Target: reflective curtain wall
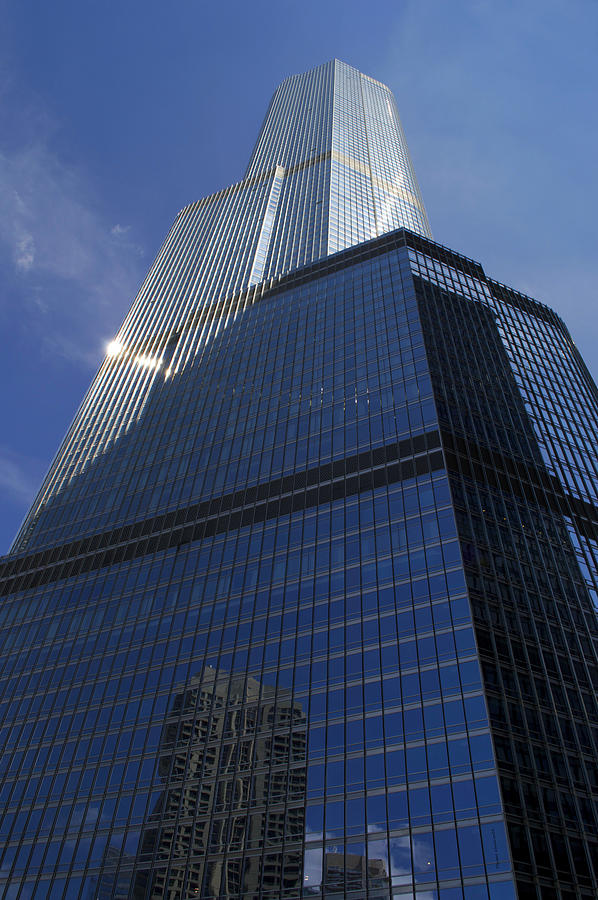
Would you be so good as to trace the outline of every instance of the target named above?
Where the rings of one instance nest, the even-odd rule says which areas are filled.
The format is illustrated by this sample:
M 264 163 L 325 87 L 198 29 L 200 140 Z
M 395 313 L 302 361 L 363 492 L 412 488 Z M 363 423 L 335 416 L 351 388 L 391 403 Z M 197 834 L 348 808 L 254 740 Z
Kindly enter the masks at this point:
M 12 697 L 4 739 L 6 848 L 1 875 L 24 896 L 193 897 L 391 896 L 426 887 L 423 896 L 514 896 L 504 813 L 471 612 L 411 264 L 407 251 L 390 246 L 370 257 L 351 250 L 263 293 L 218 336 L 178 389 L 154 394 L 153 422 L 162 422 L 161 442 L 177 420 L 192 432 L 206 403 L 214 466 L 209 483 L 221 485 L 213 500 L 181 506 L 175 516 L 150 515 L 133 528 L 120 527 L 40 555 L 51 564 L 32 569 L 39 554 L 18 558 L 37 585 L 5 599 L 6 634 L 12 634 L 4 696 Z M 151 494 L 173 488 L 166 469 L 163 482 L 152 480 Z M 212 384 L 218 403 L 194 389 L 189 384 Z M 244 487 L 251 469 L 259 479 L 254 489 Z

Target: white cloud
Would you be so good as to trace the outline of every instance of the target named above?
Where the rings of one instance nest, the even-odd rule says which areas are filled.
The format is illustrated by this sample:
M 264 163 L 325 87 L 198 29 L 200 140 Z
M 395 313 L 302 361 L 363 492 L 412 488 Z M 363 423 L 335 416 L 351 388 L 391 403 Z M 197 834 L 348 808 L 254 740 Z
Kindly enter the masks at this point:
M 144 250 L 140 245 L 127 238 L 131 231 L 131 225 L 122 225 L 117 222 L 110 230 L 110 234 L 116 243 L 124 250 L 130 250 L 134 256 L 144 257 Z
M 117 223 L 111 228 L 110 232 L 113 236 L 117 237 L 121 237 L 123 235 L 127 234 L 130 230 L 131 225 L 124 226 Z
M 34 478 L 24 468 L 22 463 L 15 455 L 5 448 L 0 447 L 0 490 L 18 503 L 27 504 L 31 502 L 39 486 L 39 476 Z
M 15 246 L 14 259 L 16 267 L 26 272 L 30 270 L 34 264 L 35 254 L 35 242 L 33 236 L 29 233 L 25 231 L 15 234 Z
M 9 289 L 0 297 L 0 309 L 9 315 L 18 311 L 20 326 L 35 332 L 45 350 L 86 366 L 96 367 L 104 346 L 114 333 L 134 296 L 141 279 L 140 259 L 144 251 L 131 237 L 131 226 L 106 222 L 88 176 L 61 160 L 41 138 L 0 153 L 0 252 L 4 263 L 12 272 Z

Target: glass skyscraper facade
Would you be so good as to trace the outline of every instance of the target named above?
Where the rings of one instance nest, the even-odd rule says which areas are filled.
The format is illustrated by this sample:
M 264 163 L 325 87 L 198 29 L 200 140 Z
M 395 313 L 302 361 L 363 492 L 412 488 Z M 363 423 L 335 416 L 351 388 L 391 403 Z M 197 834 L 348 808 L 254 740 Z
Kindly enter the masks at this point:
M 387 87 L 336 61 L 285 81 L 275 93 L 243 181 L 181 211 L 93 383 L 0 572 L 1 897 L 285 900 L 298 897 L 435 900 L 589 899 L 598 895 L 597 767 L 598 393 L 562 321 L 547 307 L 488 278 L 480 265 L 433 242 L 392 96 Z

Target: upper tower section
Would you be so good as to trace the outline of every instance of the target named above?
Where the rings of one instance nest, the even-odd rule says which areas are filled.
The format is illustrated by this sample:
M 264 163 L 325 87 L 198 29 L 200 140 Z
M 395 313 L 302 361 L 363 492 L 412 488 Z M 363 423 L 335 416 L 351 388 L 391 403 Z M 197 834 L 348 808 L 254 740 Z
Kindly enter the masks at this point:
M 281 202 L 288 188 L 293 204 L 281 203 L 281 213 L 288 217 L 282 234 L 276 226 L 272 236 L 279 234 L 283 244 L 287 243 L 290 223 L 305 230 L 307 221 L 313 235 L 303 234 L 303 254 L 291 253 L 293 267 L 402 227 L 431 238 L 431 233 L 392 92 L 388 87 L 337 59 L 307 72 L 286 78 L 275 92 L 247 168 L 245 178 L 267 177 L 277 165 L 285 168 Z M 283 261 L 271 257 L 269 271 L 276 270 Z M 290 213 L 290 204 L 301 209 L 301 219 Z
M 304 73 L 290 76 L 280 84 L 273 95 L 243 178 L 249 178 L 267 173 L 277 164 L 284 166 L 289 170 L 298 165 L 313 165 L 318 163 L 319 157 L 330 153 L 332 146 L 334 95 L 337 61 L 333 60 Z

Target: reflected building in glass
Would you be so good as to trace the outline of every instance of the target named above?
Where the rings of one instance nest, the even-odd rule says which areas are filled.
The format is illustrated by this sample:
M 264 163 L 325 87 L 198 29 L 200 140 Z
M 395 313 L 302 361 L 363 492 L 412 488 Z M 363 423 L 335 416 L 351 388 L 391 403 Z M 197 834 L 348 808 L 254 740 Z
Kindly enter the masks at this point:
M 5 898 L 185 898 L 263 900 L 336 897 L 351 900 L 540 900 L 596 897 L 598 527 L 597 391 L 562 321 L 549 308 L 487 277 L 479 264 L 432 242 L 392 96 L 387 87 L 336 61 L 285 81 L 274 95 L 244 180 L 180 212 L 73 423 L 8 557 L 0 563 L 2 599 L 0 880 Z
M 242 851 L 281 844 L 303 841 L 306 791 L 306 720 L 299 704 L 285 703 L 285 693 L 262 687 L 254 678 L 217 678 L 217 670 L 209 668 L 202 678 L 194 679 L 174 700 L 169 722 L 165 727 L 158 766 L 165 787 L 150 817 L 150 824 L 142 837 L 141 856 L 150 862 L 156 857 L 171 861 L 170 867 L 151 871 L 140 869 L 133 896 L 171 898 L 201 894 L 233 896 L 241 894 L 241 884 L 258 896 L 262 881 L 298 891 L 301 885 L 301 856 L 289 857 L 283 880 L 280 856 L 271 856 L 266 862 L 260 855 L 250 854 L 244 867 Z M 268 815 L 254 800 L 270 794 L 288 807 L 286 816 L 277 810 Z M 189 869 L 190 858 L 196 864 Z M 209 851 L 219 850 L 218 857 Z

